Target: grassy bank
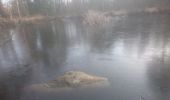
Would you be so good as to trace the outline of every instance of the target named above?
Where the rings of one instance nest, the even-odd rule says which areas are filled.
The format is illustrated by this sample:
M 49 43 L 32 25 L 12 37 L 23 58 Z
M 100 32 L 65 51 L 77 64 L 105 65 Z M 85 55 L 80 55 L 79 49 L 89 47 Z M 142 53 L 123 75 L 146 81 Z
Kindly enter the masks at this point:
M 6 18 L 0 17 L 0 26 L 1 28 L 5 28 L 14 27 L 19 24 L 29 25 L 34 24 L 39 24 L 50 21 L 60 19 L 60 17 L 55 17 L 41 16 L 30 16 L 28 17 L 14 18 Z
M 94 10 L 90 10 L 87 12 L 81 15 L 78 15 L 79 16 L 80 16 L 84 19 L 84 23 L 85 23 L 89 25 L 96 25 L 110 22 L 111 19 L 116 16 L 124 16 L 131 15 L 144 14 L 159 14 L 166 13 L 166 14 L 170 13 L 170 7 L 156 7 L 152 6 L 154 7 L 147 7 L 144 9 L 131 11 L 129 10 L 121 10 L 123 9 L 118 10 L 114 10 L 103 12 Z M 35 16 L 18 17 L 10 18 L 0 17 L 0 28 L 3 28 L 14 27 L 19 24 L 24 24 L 28 25 L 33 24 L 40 24 L 46 22 L 48 22 L 54 20 L 59 20 L 65 18 L 75 18 L 78 16 L 77 15 L 63 16 L 49 16 L 37 15 L 33 15 Z

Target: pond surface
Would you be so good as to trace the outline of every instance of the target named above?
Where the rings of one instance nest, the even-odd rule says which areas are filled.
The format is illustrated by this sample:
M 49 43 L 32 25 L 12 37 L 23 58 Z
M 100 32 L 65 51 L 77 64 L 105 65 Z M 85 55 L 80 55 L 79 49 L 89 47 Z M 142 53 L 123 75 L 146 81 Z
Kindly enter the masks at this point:
M 142 14 L 140 15 L 135 15 L 127 16 L 117 19 L 117 18 L 105 25 L 101 25 L 91 26 L 85 25 L 81 19 L 71 19 L 67 18 L 60 21 L 55 21 L 43 24 L 44 25 L 33 25 L 29 26 L 23 25 L 19 25 L 14 29 L 3 31 L 12 37 L 8 38 L 2 41 L 0 49 L 0 100 L 169 100 L 170 98 L 170 55 L 170 15 L 166 14 L 158 15 L 147 14 L 149 15 Z M 94 75 L 107 77 L 111 85 L 109 88 L 96 89 L 92 90 L 82 90 L 76 89 L 70 92 L 69 91 L 60 93 L 51 93 L 37 92 L 24 89 L 31 84 L 42 83 L 53 79 L 67 71 L 73 71 L 82 71 Z

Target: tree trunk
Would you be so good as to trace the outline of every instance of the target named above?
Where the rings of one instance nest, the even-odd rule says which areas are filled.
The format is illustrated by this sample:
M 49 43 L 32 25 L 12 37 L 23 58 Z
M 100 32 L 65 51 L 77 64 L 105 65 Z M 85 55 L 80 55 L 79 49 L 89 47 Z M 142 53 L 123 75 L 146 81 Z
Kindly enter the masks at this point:
M 17 7 L 19 18 L 21 18 L 21 13 L 20 9 L 19 0 L 17 0 Z
M 0 16 L 3 17 L 8 17 L 8 15 L 4 8 L 1 0 L 0 1 Z

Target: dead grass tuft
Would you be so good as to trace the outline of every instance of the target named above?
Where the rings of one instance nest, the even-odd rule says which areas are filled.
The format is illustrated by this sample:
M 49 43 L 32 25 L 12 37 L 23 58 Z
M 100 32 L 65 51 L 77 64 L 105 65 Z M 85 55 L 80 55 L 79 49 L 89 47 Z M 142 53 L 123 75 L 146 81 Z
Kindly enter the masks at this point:
M 84 23 L 90 25 L 91 26 L 96 25 L 100 25 L 104 24 L 109 23 L 112 18 L 111 16 L 107 16 L 105 13 L 98 11 L 90 10 L 83 16 L 84 18 Z

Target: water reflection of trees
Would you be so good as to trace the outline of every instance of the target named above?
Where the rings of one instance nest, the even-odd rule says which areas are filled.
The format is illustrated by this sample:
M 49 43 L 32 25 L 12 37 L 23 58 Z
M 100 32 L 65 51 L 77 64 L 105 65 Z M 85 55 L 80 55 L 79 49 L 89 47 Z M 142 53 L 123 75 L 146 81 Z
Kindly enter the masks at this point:
M 11 70 L 7 72 L 5 72 L 1 70 L 0 83 L 0 96 L 2 100 L 19 100 L 24 90 L 23 91 L 25 85 L 26 86 L 29 82 L 31 79 L 32 75 L 32 71 L 29 69 L 28 70 L 28 66 L 24 66 L 21 68 L 16 68 Z
M 169 68 L 170 64 L 169 61 L 170 57 L 167 57 L 163 56 L 164 54 L 160 57 L 153 57 L 154 60 L 148 64 L 150 65 L 147 71 L 148 71 L 147 73 L 149 78 L 148 79 L 149 83 L 149 87 L 151 87 L 151 88 L 155 94 L 157 98 L 161 99 L 168 100 L 169 96 L 168 98 L 168 94 L 170 91 L 170 76 L 169 72 L 170 70 L 170 66 Z
M 153 51 L 157 51 L 157 54 L 156 52 L 157 55 L 159 50 L 158 50 L 161 46 L 163 39 L 162 40 L 163 37 L 161 36 L 168 37 L 169 27 L 169 25 L 164 17 L 162 18 L 159 16 L 155 16 L 153 15 L 149 16 L 145 15 L 140 16 L 142 17 L 136 16 L 131 16 L 126 18 L 111 26 L 110 28 L 102 27 L 99 28 L 93 27 L 88 28 L 87 34 L 90 47 L 93 52 L 103 53 L 106 52 L 110 52 L 110 50 L 116 51 L 113 49 L 119 48 L 119 46 L 122 46 L 123 54 L 124 55 L 129 56 L 131 56 L 136 55 L 134 56 L 138 58 L 136 59 L 141 59 L 145 60 L 145 58 L 148 59 L 153 55 Z M 121 43 L 123 45 L 118 45 Z
M 160 15 L 156 16 L 154 15 L 148 16 L 144 15 L 140 17 L 138 16 L 131 16 L 122 21 L 121 21 L 111 28 L 110 29 L 102 28 L 90 29 L 89 36 L 89 40 L 92 52 L 96 52 L 100 53 L 111 52 L 108 50 L 113 50 L 118 47 L 120 46 L 119 43 L 120 41 L 122 44 L 123 54 L 120 56 L 126 57 L 126 55 L 130 59 L 134 54 L 135 56 L 135 60 L 139 60 L 144 61 L 145 64 L 148 65 L 147 73 L 148 77 L 149 85 L 155 94 L 155 95 L 158 99 L 159 100 L 161 99 L 168 100 L 169 97 L 168 94 L 170 91 L 170 73 L 169 75 L 170 67 L 170 62 L 169 64 L 170 55 L 169 57 L 170 51 L 170 23 L 168 20 L 168 16 L 166 15 Z
M 91 51 L 94 52 L 102 53 L 106 52 L 110 49 L 111 49 L 112 46 L 117 39 L 119 39 L 119 35 L 121 34 L 115 34 L 105 29 L 100 29 L 96 31 L 88 34 L 88 36 L 90 44 L 89 44 L 91 47 Z
M 30 26 L 24 27 L 27 31 L 28 36 L 31 50 L 31 54 L 34 60 L 39 62 L 41 64 L 39 65 L 43 67 L 47 70 L 53 70 L 53 68 L 58 68 L 66 58 L 66 54 L 67 40 L 65 34 L 64 25 L 62 21 L 56 21 L 52 22 L 51 22 L 44 24 L 36 26 Z
M 26 55 L 28 54 L 27 49 L 28 49 L 27 45 L 28 46 L 27 42 L 25 40 L 24 35 L 18 34 L 18 32 L 23 32 L 17 28 L 16 29 L 15 31 L 12 30 L 6 31 L 9 32 L 5 34 L 15 33 L 15 35 L 9 36 L 8 35 L 9 41 L 5 42 L 5 43 L 3 42 L 0 48 L 0 92 L 1 90 L 0 95 L 1 99 L 6 100 L 11 100 L 9 99 L 17 100 L 19 99 L 22 92 L 22 89 L 26 84 L 29 80 L 32 74 L 32 72 L 30 68 L 28 67 L 26 59 L 28 60 Z M 24 55 L 19 55 L 23 53 L 27 53 Z M 20 39 L 20 41 L 19 41 L 15 39 Z M 18 45 L 18 42 L 22 42 L 20 43 Z M 19 50 L 18 52 L 15 50 Z M 20 46 L 22 47 L 17 47 Z M 21 52 L 24 51 L 26 52 Z
M 43 25 L 34 25 L 30 26 L 20 25 L 10 31 L 13 35 L 12 36 L 12 40 L 5 44 L 0 47 L 0 77 L 0 90 L 0 95 L 1 99 L 6 100 L 18 100 L 20 97 L 23 91 L 23 87 L 31 81 L 35 79 L 37 81 L 41 80 L 43 75 L 47 76 L 51 75 L 56 74 L 56 70 L 60 67 L 65 60 L 66 59 L 67 41 L 65 34 L 64 25 L 60 22 L 51 22 Z
M 108 51 L 108 50 L 116 48 L 117 47 L 114 47 L 118 45 L 114 44 L 121 40 L 123 41 L 124 53 L 131 54 L 131 52 L 134 53 L 136 52 L 137 53 L 140 55 L 142 55 L 142 51 L 144 53 L 147 46 L 149 42 L 150 36 L 149 30 L 150 31 L 153 24 L 153 20 L 148 21 L 148 20 L 150 17 L 143 16 L 145 17 L 132 16 L 134 17 L 128 17 L 117 22 L 109 24 L 111 26 L 107 27 L 92 27 L 88 28 L 88 36 L 92 50 L 96 51 L 97 52 L 101 52 Z M 137 50 L 139 51 L 136 51 Z
M 159 23 L 161 24 L 157 24 L 155 29 L 156 34 L 155 37 L 155 42 L 154 46 L 158 48 L 157 52 L 153 52 L 158 55 L 153 55 L 152 60 L 153 61 L 149 62 L 149 66 L 147 72 L 149 79 L 148 77 L 149 84 L 151 88 L 155 93 L 159 93 L 160 94 L 156 94 L 158 98 L 158 99 L 162 99 L 167 100 L 169 99 L 168 93 L 170 92 L 170 75 L 169 73 L 170 69 L 170 65 L 169 61 L 170 57 L 170 38 L 169 31 L 170 33 L 170 23 L 168 20 L 167 22 L 167 17 L 163 16 L 163 19 L 159 20 Z

